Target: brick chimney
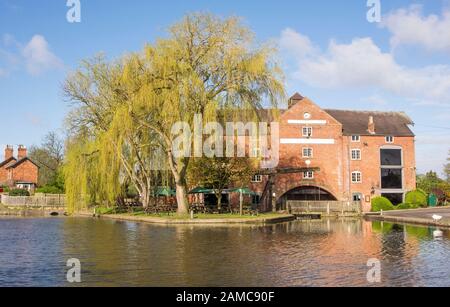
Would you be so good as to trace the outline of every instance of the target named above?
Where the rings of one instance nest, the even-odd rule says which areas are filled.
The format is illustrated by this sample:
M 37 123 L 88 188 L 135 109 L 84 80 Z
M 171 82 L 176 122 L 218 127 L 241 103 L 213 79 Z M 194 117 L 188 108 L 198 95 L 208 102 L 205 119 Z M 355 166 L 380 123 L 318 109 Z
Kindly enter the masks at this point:
M 371 134 L 376 134 L 375 127 L 374 117 L 372 116 L 370 116 L 369 119 L 368 128 L 368 132 Z
M 13 157 L 14 152 L 13 151 L 13 146 L 9 145 L 7 145 L 5 149 L 5 160 L 7 160 Z
M 27 157 L 27 150 L 25 146 L 21 145 L 19 145 L 18 150 L 18 160 L 20 160 Z
M 304 99 L 304 97 L 298 93 L 295 93 L 289 100 L 288 104 L 288 108 L 290 108 L 295 105 L 299 102 Z

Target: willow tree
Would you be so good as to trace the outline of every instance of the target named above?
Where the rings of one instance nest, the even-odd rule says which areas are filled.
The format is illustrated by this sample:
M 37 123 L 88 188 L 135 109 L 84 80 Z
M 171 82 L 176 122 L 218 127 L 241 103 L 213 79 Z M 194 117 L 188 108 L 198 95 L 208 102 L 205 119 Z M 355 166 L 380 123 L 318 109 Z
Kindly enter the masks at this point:
M 175 155 L 174 141 L 177 137 L 172 130 L 176 123 L 183 122 L 193 131 L 194 115 L 200 115 L 205 122 L 215 120 L 219 110 L 236 108 L 254 111 L 262 108 L 262 101 L 266 100 L 273 105 L 284 95 L 281 71 L 273 59 L 274 49 L 266 46 L 256 46 L 253 33 L 236 18 L 223 19 L 207 14 L 193 14 L 186 17 L 179 23 L 170 28 L 168 38 L 159 40 L 153 45 L 146 46 L 143 54 L 136 55 L 130 63 L 130 71 L 135 72 L 134 84 L 139 83 L 133 100 L 136 104 L 131 113 L 135 120 L 159 135 L 162 141 L 161 145 L 167 156 L 167 160 L 176 184 L 178 213 L 186 213 L 188 209 L 186 186 L 186 177 L 191 156 L 187 155 L 182 157 Z
M 126 175 L 139 186 L 149 187 L 151 179 L 156 175 L 149 166 L 155 159 L 167 164 L 176 185 L 178 213 L 188 213 L 186 179 L 191 155 L 179 156 L 175 154 L 177 136 L 172 133 L 175 125 L 181 122 L 192 131 L 194 127 L 194 116 L 200 116 L 205 122 L 215 120 L 220 110 L 237 108 L 255 113 L 262 108 L 262 101 L 267 101 L 274 105 L 284 94 L 281 71 L 273 59 L 274 49 L 267 46 L 256 46 L 253 33 L 236 18 L 223 19 L 207 14 L 192 14 L 170 28 L 168 37 L 158 40 L 152 45 L 147 45 L 142 52 L 128 55 L 118 61 L 110 63 L 101 60 L 85 63 L 85 67 L 71 76 L 66 83 L 65 90 L 67 96 L 78 105 L 69 117 L 73 126 L 87 128 L 99 146 L 99 154 L 115 152 Z M 138 166 L 140 179 L 134 177 L 133 170 Z M 146 197 L 144 190 L 140 196 Z M 101 146 L 107 146 L 106 151 Z
M 134 91 L 128 78 L 134 78 L 126 67 L 129 57 L 112 62 L 108 62 L 102 57 L 97 57 L 91 60 L 84 61 L 81 67 L 67 78 L 64 88 L 65 94 L 75 106 L 66 118 L 70 136 L 68 144 L 65 171 L 68 204 L 72 212 L 78 210 L 90 202 L 108 206 L 114 206 L 117 199 L 123 195 L 126 184 L 131 183 L 139 193 L 144 207 L 149 205 L 154 188 L 161 180 L 164 175 L 165 157 L 161 155 L 158 137 L 152 131 L 133 121 L 130 110 L 133 106 L 129 91 Z

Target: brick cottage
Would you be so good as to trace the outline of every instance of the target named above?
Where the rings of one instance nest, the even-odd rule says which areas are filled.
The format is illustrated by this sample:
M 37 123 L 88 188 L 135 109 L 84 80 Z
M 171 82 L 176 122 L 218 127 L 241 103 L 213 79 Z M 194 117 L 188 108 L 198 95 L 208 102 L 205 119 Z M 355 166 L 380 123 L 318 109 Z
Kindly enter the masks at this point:
M 402 203 L 406 192 L 416 189 L 415 136 L 409 126 L 413 125 L 412 120 L 403 112 L 352 111 L 323 109 L 307 98 L 296 93 L 289 101 L 288 110 L 282 110 L 279 120 L 280 128 L 280 157 L 279 170 L 300 169 L 305 170 L 300 172 L 279 172 L 270 177 L 263 172 L 253 178 L 251 188 L 264 198 L 254 196 L 254 202 L 261 202 L 264 208 L 270 207 L 274 196 L 279 209 L 284 208 L 288 200 L 306 200 L 315 201 L 326 200 L 355 201 L 362 202 L 364 211 L 370 210 L 371 198 L 382 194 L 396 204 Z M 271 188 L 271 197 L 267 197 L 269 185 Z
M 0 186 L 6 186 L 10 188 L 18 188 L 33 191 L 36 187 L 38 182 L 39 168 L 27 155 L 27 149 L 23 146 L 19 144 L 17 158 L 14 155 L 14 150 L 12 146 L 7 145 L 5 151 L 4 161 L 0 163 Z

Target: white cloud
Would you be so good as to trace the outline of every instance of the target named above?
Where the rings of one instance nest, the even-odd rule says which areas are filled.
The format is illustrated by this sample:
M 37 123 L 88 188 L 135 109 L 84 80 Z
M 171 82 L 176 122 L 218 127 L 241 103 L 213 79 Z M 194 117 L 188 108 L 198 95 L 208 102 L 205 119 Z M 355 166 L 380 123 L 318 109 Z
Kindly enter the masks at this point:
M 383 17 L 381 26 L 388 29 L 392 33 L 391 43 L 394 47 L 402 45 L 415 45 L 420 46 L 430 51 L 439 51 L 450 52 L 450 9 L 444 9 L 441 16 L 433 14 L 423 17 L 422 6 L 418 5 L 413 5 L 406 9 L 399 9 L 394 11 Z
M 11 71 L 19 69 L 24 67 L 29 74 L 34 75 L 39 75 L 48 70 L 59 69 L 63 68 L 63 62 L 53 53 L 51 51 L 48 43 L 44 37 L 40 35 L 36 35 L 24 46 L 20 43 L 11 35 L 5 34 L 0 41 L 0 65 L 2 66 L 0 69 L 0 77 L 8 75 Z
M 33 75 L 37 75 L 47 70 L 58 69 L 63 67 L 62 61 L 55 55 L 51 52 L 48 44 L 46 40 L 43 36 L 39 35 L 35 35 L 22 51 L 22 55 L 23 55 L 26 61 L 27 71 Z
M 340 44 L 333 40 L 329 44 L 326 52 L 314 47 L 305 36 L 299 33 L 295 34 L 289 29 L 282 32 L 280 43 L 282 50 L 287 51 L 293 56 L 297 66 L 293 77 L 312 86 L 320 88 L 365 88 L 381 90 L 409 99 L 428 101 L 449 105 L 450 101 L 450 66 L 444 65 L 427 66 L 419 69 L 405 67 L 397 63 L 393 55 L 382 51 L 370 38 L 356 38 L 349 44 Z M 299 50 L 295 48 L 303 48 L 309 50 L 306 54 L 303 50 Z

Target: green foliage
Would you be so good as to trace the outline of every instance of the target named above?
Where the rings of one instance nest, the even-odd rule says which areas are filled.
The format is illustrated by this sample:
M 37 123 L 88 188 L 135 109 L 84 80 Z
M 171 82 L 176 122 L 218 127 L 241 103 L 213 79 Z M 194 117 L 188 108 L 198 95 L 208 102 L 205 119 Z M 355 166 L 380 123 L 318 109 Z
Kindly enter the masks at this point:
M 414 204 L 419 206 L 422 207 L 427 207 L 428 205 L 427 195 L 422 191 L 418 190 L 416 190 L 414 191 L 408 192 L 406 195 L 406 203 L 410 204 Z
M 9 196 L 30 196 L 30 195 L 29 191 L 22 189 L 14 189 L 9 192 Z
M 64 194 L 64 190 L 59 188 L 59 187 L 48 185 L 47 186 L 41 187 L 37 189 L 36 188 L 36 193 L 51 194 Z
M 381 210 L 386 211 L 390 211 L 395 209 L 395 208 L 389 199 L 388 199 L 384 197 L 376 197 L 372 199 L 372 212 L 380 212 Z
M 11 189 L 7 186 L 1 186 L 1 188 L 2 188 L 4 193 L 8 193 L 10 190 Z
M 124 194 L 124 187 L 130 182 L 138 190 L 144 206 L 148 205 L 152 189 L 166 181 L 173 180 L 177 185 L 179 213 L 187 213 L 187 173 L 190 157 L 175 157 L 173 149 L 176 137 L 172 133 L 173 125 L 180 122 L 187 123 L 192 131 L 194 115 L 200 114 L 205 122 L 215 120 L 222 110 L 239 109 L 241 114 L 250 113 L 255 119 L 258 109 L 262 108 L 261 101 L 269 101 L 275 107 L 278 99 L 284 97 L 283 73 L 273 58 L 274 49 L 264 45 L 256 45 L 253 33 L 236 18 L 223 19 L 209 14 L 191 14 L 170 28 L 168 36 L 146 46 L 142 52 L 129 54 L 118 60 L 109 62 L 102 57 L 84 62 L 82 67 L 67 78 L 64 89 L 67 98 L 76 105 L 67 118 L 71 135 L 65 168 L 67 201 L 71 210 L 83 207 L 88 202 L 96 202 L 108 206 L 112 205 L 116 198 Z M 164 178 L 167 174 L 166 169 L 170 170 L 172 179 Z
M 29 155 L 30 159 L 34 162 L 40 167 L 39 172 L 38 184 L 41 186 L 53 185 L 56 180 L 62 166 L 64 157 L 64 141 L 57 133 L 53 132 L 49 132 L 43 139 L 41 145 L 37 146 L 32 146 L 29 151 Z

